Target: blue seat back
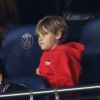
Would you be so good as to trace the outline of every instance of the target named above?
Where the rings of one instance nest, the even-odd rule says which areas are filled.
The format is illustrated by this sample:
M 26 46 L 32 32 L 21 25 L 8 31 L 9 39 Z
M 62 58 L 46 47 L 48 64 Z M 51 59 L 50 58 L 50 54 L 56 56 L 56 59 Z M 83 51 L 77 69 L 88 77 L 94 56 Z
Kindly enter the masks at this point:
M 82 64 L 83 62 L 84 75 L 84 79 L 86 84 L 100 83 L 100 77 L 98 76 L 100 73 L 100 19 L 95 19 L 90 21 L 84 26 L 83 30 L 83 34 L 80 41 L 86 46 L 86 49 L 84 55 L 83 60 Z
M 5 66 L 5 68 L 7 72 L 7 81 L 10 82 L 8 81 L 15 83 L 22 84 L 26 85 L 29 89 L 40 88 L 44 88 L 44 84 L 41 78 L 36 75 L 35 72 L 36 68 L 38 67 L 39 61 L 41 54 L 42 51 L 41 51 L 37 42 L 37 38 L 36 38 L 34 30 L 35 30 L 35 26 L 33 25 L 24 25 L 26 26 L 21 26 L 11 29 L 4 34 L 3 49 L 3 54 L 4 52 L 3 59 Z
M 92 85 L 93 84 L 100 84 L 100 76 L 99 78 L 100 72 L 100 19 L 95 18 L 95 19 L 92 20 L 87 23 L 86 24 L 83 29 L 83 34 L 80 41 L 86 46 L 86 48 L 83 58 L 82 62 L 83 68 L 83 76 L 84 84 Z M 89 91 L 86 92 L 82 95 L 85 96 L 91 96 L 95 95 L 95 96 L 100 94 L 100 90 L 98 88 L 97 90 Z

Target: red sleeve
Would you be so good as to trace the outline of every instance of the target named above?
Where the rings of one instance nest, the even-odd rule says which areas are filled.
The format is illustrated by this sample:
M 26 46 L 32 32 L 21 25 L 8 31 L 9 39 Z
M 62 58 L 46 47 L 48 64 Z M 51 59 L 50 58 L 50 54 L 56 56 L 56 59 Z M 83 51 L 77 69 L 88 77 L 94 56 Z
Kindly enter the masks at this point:
M 62 52 L 57 58 L 56 63 L 55 61 L 55 65 L 54 63 L 51 67 L 48 67 L 48 71 L 47 72 L 46 77 L 50 84 L 54 87 L 63 87 L 74 86 L 74 84 L 70 70 L 69 61 L 68 56 L 66 55 L 67 54 Z
M 47 68 L 45 64 L 46 57 L 45 53 L 43 53 L 40 59 L 39 69 L 39 73 L 40 73 L 42 77 L 46 78 L 47 74 Z

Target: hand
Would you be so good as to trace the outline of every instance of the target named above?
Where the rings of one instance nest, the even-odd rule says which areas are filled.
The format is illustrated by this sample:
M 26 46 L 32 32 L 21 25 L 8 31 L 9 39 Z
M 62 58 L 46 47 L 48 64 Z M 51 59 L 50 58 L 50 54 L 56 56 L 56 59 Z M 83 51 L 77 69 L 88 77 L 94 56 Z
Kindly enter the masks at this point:
M 36 69 L 36 74 L 39 75 L 40 75 L 39 70 L 39 68 Z

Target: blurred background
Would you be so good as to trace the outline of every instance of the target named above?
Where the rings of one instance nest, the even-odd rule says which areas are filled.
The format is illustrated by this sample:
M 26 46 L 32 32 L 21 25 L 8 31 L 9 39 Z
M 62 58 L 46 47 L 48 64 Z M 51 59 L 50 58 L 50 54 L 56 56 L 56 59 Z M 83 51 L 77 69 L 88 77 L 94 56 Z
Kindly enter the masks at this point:
M 33 48 L 26 49 L 28 50 L 22 48 L 20 45 L 20 37 L 27 31 L 32 34 L 33 34 L 33 26 L 27 26 L 30 28 L 23 27 L 25 28 L 18 28 L 18 30 L 14 29 L 16 30 L 9 32 L 8 29 L 15 28 L 18 26 L 30 25 L 33 24 L 35 29 L 35 24 L 43 17 L 47 15 L 60 15 L 64 17 L 68 23 L 70 27 L 70 33 L 68 38 L 67 41 L 79 41 L 80 38 L 82 34 L 81 30 L 85 23 L 90 20 L 95 18 L 100 17 L 100 0 L 0 0 L 0 49 L 2 46 L 2 41 L 6 36 L 6 39 L 4 40 L 5 44 L 6 44 L 6 56 L 9 58 L 4 59 L 6 68 L 8 69 L 9 75 L 12 71 L 15 74 L 16 74 L 16 69 L 18 69 L 18 74 L 22 75 L 22 73 L 21 71 L 25 70 L 26 75 L 26 76 L 30 75 L 28 79 L 33 79 L 33 71 L 33 65 L 36 64 L 37 58 L 38 60 L 37 54 L 39 53 L 36 53 L 38 48 L 36 45 L 37 48 L 35 48 L 35 44 L 37 45 L 35 41 L 34 44 Z M 18 61 L 19 66 L 11 60 Z M 27 68 L 29 69 L 29 73 L 31 73 L 32 75 L 26 73 L 27 70 L 28 72 Z M 13 56 L 13 53 L 17 55 L 18 57 L 18 59 L 15 55 Z M 26 62 L 28 64 L 29 67 L 26 66 Z M 9 63 L 9 60 L 12 65 L 12 67 Z M 8 41 L 5 41 L 6 40 L 10 40 L 9 44 Z M 23 70 L 20 70 L 21 66 Z M 13 60 L 12 58 L 16 57 Z M 31 28 L 31 32 L 29 31 Z M 8 57 L 12 56 L 11 58 Z M 20 60 L 25 59 L 22 61 Z M 30 63 L 32 66 L 29 65 Z M 31 75 L 32 77 L 32 78 L 30 78 Z M 19 79 L 22 81 L 24 80 Z M 11 41 L 10 41 L 11 39 L 13 40 Z M 29 82 L 31 82 L 30 81 L 26 81 Z M 18 54 L 15 53 L 17 52 Z M 19 64 L 22 63 L 21 65 Z M 11 70 L 14 69 L 13 71 Z M 31 81 L 32 84 L 33 86 L 33 84 Z M 98 29 L 100 29 L 99 27 Z M 18 47 L 16 47 L 17 45 Z M 17 48 L 19 47 L 19 49 Z M 1 51 L 0 53 L 2 53 Z M 92 56 L 91 58 L 93 58 Z M 93 65 L 92 63 L 91 65 Z M 9 64 L 9 68 L 8 66 Z M 15 66 L 16 64 L 16 68 Z M 11 71 L 9 71 L 10 69 Z M 8 34 L 7 32 L 8 31 Z M 5 54 L 5 51 L 4 52 Z M 27 61 L 24 61 L 25 60 Z M 37 77 L 36 78 L 37 80 Z M 36 83 L 37 85 L 37 82 Z M 16 59 L 17 58 L 17 60 Z
M 2 38 L 2 35 L 3 31 L 4 31 L 10 27 L 21 24 L 31 24 L 35 23 L 41 18 L 46 15 L 63 15 L 64 12 L 71 12 L 84 14 L 85 13 L 90 13 L 95 14 L 99 13 L 100 9 L 100 5 L 99 7 L 100 1 L 98 0 L 0 0 L 0 38 Z

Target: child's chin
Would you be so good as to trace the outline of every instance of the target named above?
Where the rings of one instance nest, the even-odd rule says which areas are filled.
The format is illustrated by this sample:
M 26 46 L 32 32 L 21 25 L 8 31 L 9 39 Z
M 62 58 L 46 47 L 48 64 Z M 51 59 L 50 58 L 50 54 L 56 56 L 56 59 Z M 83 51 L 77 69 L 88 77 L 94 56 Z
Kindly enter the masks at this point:
M 48 48 L 41 48 L 41 50 L 48 50 Z
M 41 50 L 46 50 L 46 48 L 41 47 Z

